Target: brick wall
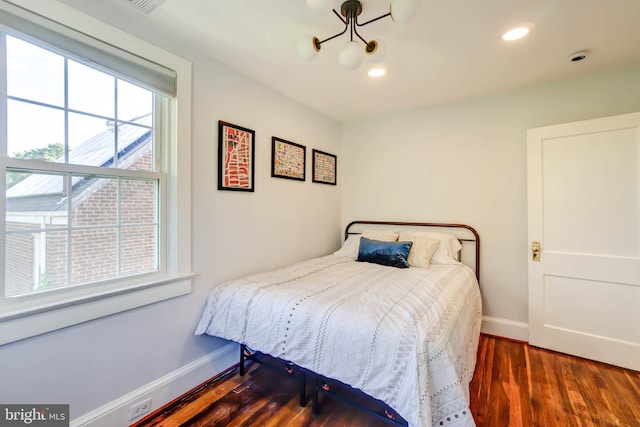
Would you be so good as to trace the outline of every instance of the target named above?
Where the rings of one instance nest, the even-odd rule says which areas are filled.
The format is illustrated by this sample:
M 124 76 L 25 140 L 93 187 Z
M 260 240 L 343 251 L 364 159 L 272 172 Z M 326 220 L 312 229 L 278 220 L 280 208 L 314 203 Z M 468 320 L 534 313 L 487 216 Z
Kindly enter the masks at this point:
M 155 198 L 155 185 L 146 181 L 126 180 L 121 181 L 121 211 L 120 260 L 118 260 L 117 197 L 117 180 L 99 179 L 85 186 L 84 191 L 73 196 L 81 199 L 73 209 L 71 215 L 72 227 L 101 226 L 106 228 L 79 230 L 72 231 L 71 250 L 72 255 L 71 270 L 71 284 L 77 284 L 118 277 L 118 261 L 121 275 L 133 274 L 157 269 L 155 249 L 157 239 L 155 226 L 147 225 L 156 221 Z M 6 294 L 13 295 L 31 292 L 34 286 L 33 268 L 34 238 L 31 234 L 15 235 L 7 241 Z M 45 275 L 41 275 L 40 282 L 50 288 L 65 286 L 67 282 L 67 232 L 50 229 L 45 234 L 47 251 Z M 129 168 L 151 170 L 152 155 L 151 144 L 147 144 L 145 154 Z M 34 224 L 7 223 L 7 229 L 34 227 Z

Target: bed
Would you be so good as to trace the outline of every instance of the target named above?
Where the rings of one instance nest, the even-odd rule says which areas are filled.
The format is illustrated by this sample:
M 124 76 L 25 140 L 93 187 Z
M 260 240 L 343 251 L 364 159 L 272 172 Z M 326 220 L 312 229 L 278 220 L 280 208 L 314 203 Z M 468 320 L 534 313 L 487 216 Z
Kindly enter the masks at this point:
M 371 221 L 353 221 L 345 229 L 345 241 L 341 249 L 332 254 L 296 263 L 286 267 L 229 281 L 212 288 L 195 333 L 220 337 L 241 344 L 241 353 L 251 350 L 286 362 L 290 373 L 299 372 L 303 379 L 301 398 L 303 404 L 305 374 L 314 378 L 314 410 L 318 392 L 345 385 L 389 406 L 382 415 L 413 427 L 475 425 L 469 407 L 469 385 L 474 372 L 481 320 L 481 302 L 478 282 L 480 241 L 477 232 L 468 225 Z M 392 261 L 386 260 L 387 251 Z

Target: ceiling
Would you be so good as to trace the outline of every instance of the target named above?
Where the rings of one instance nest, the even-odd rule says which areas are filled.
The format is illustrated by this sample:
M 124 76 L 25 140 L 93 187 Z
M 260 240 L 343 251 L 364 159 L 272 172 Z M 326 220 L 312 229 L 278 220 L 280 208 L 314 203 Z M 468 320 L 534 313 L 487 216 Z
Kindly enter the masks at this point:
M 312 11 L 303 0 L 166 0 L 148 14 L 133 6 L 129 0 L 61 0 L 67 4 L 150 41 L 157 37 L 174 46 L 189 46 L 191 50 L 214 58 L 297 101 L 340 121 L 344 121 L 418 107 L 446 103 L 574 78 L 640 64 L 640 0 L 423 0 L 416 16 L 408 24 L 398 24 L 387 18 L 360 28 L 359 32 L 367 39 L 382 39 L 389 50 L 384 63 L 388 75 L 378 79 L 367 77 L 367 63 L 354 71 L 344 70 L 337 61 L 338 51 L 348 39 L 346 35 L 323 44 L 321 54 L 313 62 L 300 58 L 296 49 L 297 42 L 304 34 L 315 34 L 322 40 L 343 30 L 344 26 L 330 10 Z M 388 12 L 390 0 L 363 0 L 362 22 Z M 524 23 L 534 25 L 529 36 L 515 42 L 505 42 L 500 37 L 505 30 Z M 591 52 L 582 62 L 569 62 L 570 54 L 585 49 Z M 334 7 L 339 10 L 341 1 L 333 1 Z

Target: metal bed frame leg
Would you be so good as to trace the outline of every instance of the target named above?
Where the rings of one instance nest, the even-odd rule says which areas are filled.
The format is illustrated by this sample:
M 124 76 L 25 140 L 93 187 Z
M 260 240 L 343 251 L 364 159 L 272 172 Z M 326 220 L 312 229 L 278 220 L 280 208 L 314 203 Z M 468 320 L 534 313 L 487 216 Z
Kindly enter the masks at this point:
M 312 408 L 312 412 L 315 416 L 319 413 L 318 400 L 318 390 L 317 379 L 314 379 L 313 384 Z
M 245 351 L 247 351 L 246 347 L 243 343 L 240 347 L 240 356 L 239 371 L 239 375 L 244 377 L 245 373 L 245 367 L 246 355 Z
M 290 362 L 286 362 L 285 366 L 285 370 L 289 375 L 293 375 L 297 371 L 300 376 L 299 403 L 301 407 L 306 407 L 306 371 Z M 246 345 L 242 344 L 241 343 L 240 347 L 239 375 L 244 376 L 246 372 L 245 364 L 247 360 L 257 361 L 259 363 L 264 363 L 255 358 L 255 354 L 250 351 Z M 266 367 L 270 365 L 265 363 Z M 269 367 L 273 368 L 276 366 L 271 366 Z
M 301 381 L 301 385 L 299 395 L 299 404 L 302 408 L 306 406 L 306 372 L 300 370 L 302 376 Z

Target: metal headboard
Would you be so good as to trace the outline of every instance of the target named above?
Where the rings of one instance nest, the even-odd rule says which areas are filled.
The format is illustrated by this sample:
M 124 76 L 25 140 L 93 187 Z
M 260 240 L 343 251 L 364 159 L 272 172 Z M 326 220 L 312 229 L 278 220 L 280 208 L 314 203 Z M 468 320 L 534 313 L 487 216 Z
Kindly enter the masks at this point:
M 464 263 L 474 270 L 479 283 L 480 277 L 480 237 L 476 230 L 471 226 L 464 224 L 436 223 L 416 222 L 380 221 L 373 221 L 357 220 L 349 223 L 345 229 L 345 241 L 349 235 L 361 234 L 361 229 L 372 226 L 380 228 L 382 226 L 391 227 L 395 229 L 417 229 L 432 230 L 440 228 L 448 228 L 450 232 L 456 236 L 463 246 L 462 252 L 464 252 L 465 244 L 473 245 L 475 250 L 474 266 Z M 461 255 L 461 260 L 464 261 Z

